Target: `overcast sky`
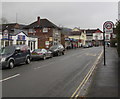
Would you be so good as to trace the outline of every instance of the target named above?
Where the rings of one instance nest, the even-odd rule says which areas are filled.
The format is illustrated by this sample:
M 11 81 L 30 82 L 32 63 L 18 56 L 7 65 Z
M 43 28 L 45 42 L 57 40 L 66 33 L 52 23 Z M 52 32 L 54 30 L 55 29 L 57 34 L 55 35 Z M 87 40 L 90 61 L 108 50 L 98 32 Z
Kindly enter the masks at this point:
M 48 19 L 52 22 L 56 24 L 58 26 L 62 26 L 70 28 L 79 27 L 83 29 L 84 28 L 98 28 L 102 29 L 102 24 L 106 21 L 112 21 L 115 23 L 118 18 L 118 2 L 25 2 L 3 2 L 2 5 L 2 16 L 6 18 L 8 21 L 9 22 L 15 23 L 16 21 L 16 12 L 17 14 L 17 22 L 21 24 L 29 24 L 37 20 L 37 16 L 40 16 L 41 20 L 42 18 L 46 18 Z

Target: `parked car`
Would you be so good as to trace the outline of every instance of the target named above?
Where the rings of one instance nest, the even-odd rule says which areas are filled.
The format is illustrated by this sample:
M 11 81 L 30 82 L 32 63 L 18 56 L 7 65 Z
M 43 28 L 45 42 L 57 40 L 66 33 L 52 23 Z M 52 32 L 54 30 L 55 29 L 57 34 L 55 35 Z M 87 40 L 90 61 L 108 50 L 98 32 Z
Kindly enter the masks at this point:
M 93 47 L 93 44 L 89 43 L 88 45 L 89 47 Z
M 27 45 L 14 45 L 12 46 L 8 46 L 1 48 L 0 53 L 0 68 L 10 68 L 10 69 L 14 68 L 15 65 L 18 64 L 26 62 L 24 63 L 29 64 L 30 62 L 31 56 L 29 48 Z
M 33 50 L 33 52 L 31 54 L 32 59 L 41 59 L 45 60 L 47 58 L 52 58 L 52 56 L 53 56 L 51 51 L 44 49 L 37 49 Z
M 62 44 L 57 44 L 59 45 L 55 45 L 51 46 L 49 50 L 53 53 L 54 56 L 57 56 L 64 55 L 65 51 L 65 49 Z
M 89 46 L 90 45 L 87 44 L 83 45 L 83 48 L 89 48 Z

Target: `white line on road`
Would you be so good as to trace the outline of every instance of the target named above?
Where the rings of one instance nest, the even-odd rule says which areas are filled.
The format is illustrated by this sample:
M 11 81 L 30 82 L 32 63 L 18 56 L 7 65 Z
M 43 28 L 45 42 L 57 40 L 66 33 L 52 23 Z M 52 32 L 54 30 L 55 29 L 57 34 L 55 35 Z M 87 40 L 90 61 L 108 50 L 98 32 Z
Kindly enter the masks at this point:
M 2 80 L 0 80 L 0 82 L 1 82 L 14 78 L 18 76 L 20 76 L 20 74 L 17 74 L 6 78 Z
M 51 64 L 55 62 L 51 62 L 51 63 L 44 65 L 43 65 L 39 67 L 34 68 L 35 70 L 38 69 L 42 68 L 47 67 Z

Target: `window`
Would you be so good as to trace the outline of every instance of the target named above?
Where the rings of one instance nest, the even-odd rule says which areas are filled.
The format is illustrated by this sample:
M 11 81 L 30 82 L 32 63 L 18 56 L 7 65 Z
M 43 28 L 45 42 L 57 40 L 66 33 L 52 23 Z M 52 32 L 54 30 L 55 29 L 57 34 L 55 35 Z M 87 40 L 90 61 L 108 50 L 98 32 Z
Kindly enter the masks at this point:
M 48 32 L 48 28 L 43 28 L 43 32 Z
M 33 48 L 35 49 L 35 40 L 34 43 L 33 47 L 34 46 Z
M 16 45 L 17 43 L 17 45 L 21 45 L 25 44 L 25 41 L 17 41 Z

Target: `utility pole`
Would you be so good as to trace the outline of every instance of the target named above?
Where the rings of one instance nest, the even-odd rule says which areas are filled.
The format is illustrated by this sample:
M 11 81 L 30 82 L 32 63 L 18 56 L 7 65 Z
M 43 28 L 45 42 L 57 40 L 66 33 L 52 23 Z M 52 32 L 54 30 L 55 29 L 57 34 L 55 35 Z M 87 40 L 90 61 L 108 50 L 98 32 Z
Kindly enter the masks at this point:
M 104 67 L 106 64 L 106 56 L 105 53 L 106 55 L 105 50 L 105 28 L 103 26 L 103 45 L 104 57 Z

